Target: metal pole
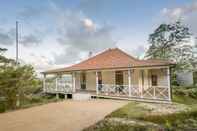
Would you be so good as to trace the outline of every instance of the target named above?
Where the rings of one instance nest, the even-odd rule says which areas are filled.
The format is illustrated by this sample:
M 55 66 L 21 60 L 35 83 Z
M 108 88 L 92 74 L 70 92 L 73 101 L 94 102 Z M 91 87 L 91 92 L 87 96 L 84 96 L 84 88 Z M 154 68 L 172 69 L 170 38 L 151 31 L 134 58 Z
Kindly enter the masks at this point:
M 18 21 L 16 21 L 16 64 L 18 64 Z

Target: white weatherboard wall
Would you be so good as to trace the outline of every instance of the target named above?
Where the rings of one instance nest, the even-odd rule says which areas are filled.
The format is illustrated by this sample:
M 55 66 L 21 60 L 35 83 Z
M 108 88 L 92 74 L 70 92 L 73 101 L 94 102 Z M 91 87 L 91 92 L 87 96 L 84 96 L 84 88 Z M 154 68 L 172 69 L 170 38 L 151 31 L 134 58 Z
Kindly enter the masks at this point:
M 102 80 L 103 84 L 115 84 L 115 72 L 113 71 L 102 71 Z
M 168 86 L 167 72 L 167 69 L 152 69 L 151 72 L 152 75 L 157 75 L 158 79 L 158 85 L 161 86 Z M 151 78 L 150 80 L 150 85 L 151 83 Z
M 139 83 L 139 70 L 135 69 L 137 70 L 133 70 L 131 73 L 131 84 L 134 85 L 138 85 Z
M 128 71 L 123 71 L 123 81 L 124 85 L 128 85 Z
M 86 89 L 89 90 L 94 90 L 95 92 L 96 88 L 96 76 L 95 72 L 86 72 Z
M 168 84 L 167 74 L 167 70 L 165 69 L 152 69 L 150 70 L 144 69 L 144 83 L 145 87 L 147 85 L 151 86 L 151 75 L 157 75 L 158 79 L 158 85 L 161 86 L 167 86 Z M 89 90 L 96 90 L 96 74 L 97 73 L 89 71 L 91 72 L 86 72 L 86 89 Z M 110 84 L 114 85 L 115 83 L 115 71 L 101 71 L 102 75 L 102 83 L 105 84 Z M 140 86 L 142 83 L 142 81 L 140 69 L 136 69 L 131 71 L 131 85 L 138 86 Z M 80 81 L 80 72 L 77 72 L 76 75 L 76 89 L 80 89 L 81 88 Z M 128 72 L 129 71 L 125 70 L 123 72 L 123 79 L 124 85 L 128 85 Z
M 81 88 L 80 81 L 80 73 L 78 71 L 75 76 L 76 78 L 75 77 L 76 81 L 75 79 L 76 85 L 76 89 L 80 89 Z

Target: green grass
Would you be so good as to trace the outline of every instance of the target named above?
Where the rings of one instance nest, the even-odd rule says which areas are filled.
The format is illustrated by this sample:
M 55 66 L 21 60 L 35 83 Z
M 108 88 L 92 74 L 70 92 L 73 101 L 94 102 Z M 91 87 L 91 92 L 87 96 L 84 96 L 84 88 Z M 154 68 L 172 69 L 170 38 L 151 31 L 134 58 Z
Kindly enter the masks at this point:
M 139 118 L 141 116 L 147 115 L 146 114 L 150 111 L 146 109 L 141 107 L 137 106 L 138 102 L 131 102 L 129 103 L 123 107 L 113 112 L 109 115 L 106 117 L 113 117 L 128 118 L 132 118 L 136 119 L 134 118 Z
M 171 114 L 159 115 L 150 115 L 151 111 L 147 109 L 140 106 L 137 106 L 138 102 L 131 102 L 125 106 L 113 112 L 109 115 L 108 114 L 107 118 L 114 118 L 112 117 L 119 118 L 125 118 L 129 120 L 139 120 L 151 122 L 162 126 L 166 130 L 172 131 L 177 130 L 181 131 L 194 129 L 197 130 L 197 87 L 181 87 L 173 89 L 173 102 L 184 104 L 192 109 L 189 111 L 180 112 Z M 107 120 L 104 120 L 89 128 L 85 129 L 85 131 L 136 131 L 145 130 L 157 131 L 158 129 L 152 127 L 146 128 L 143 127 L 145 126 L 138 125 L 132 126 L 134 125 L 130 125 L 119 123 L 114 124 L 106 121 Z
M 183 87 L 184 88 L 179 87 L 179 88 L 173 90 L 173 102 L 182 103 L 182 104 L 191 105 L 197 105 L 197 87 L 193 88 Z
M 160 115 L 154 115 L 142 116 L 138 118 L 140 120 L 147 121 L 163 125 L 167 128 L 174 128 L 172 129 L 180 128 L 187 129 L 196 128 L 197 130 L 197 110 L 192 110 L 192 111 L 176 113 L 172 114 Z M 190 120 L 192 121 L 187 121 Z
M 35 94 L 33 95 L 24 96 L 20 101 L 20 106 L 15 109 L 14 110 L 18 110 L 20 109 L 29 108 L 35 106 L 37 106 L 53 102 L 61 101 L 61 99 L 57 100 L 55 96 L 56 95 L 46 95 L 48 94 L 42 95 Z M 6 108 L 6 100 L 5 103 L 1 102 L 0 103 L 0 113 L 11 111 L 13 111 L 13 110 L 13 109 Z
M 95 125 L 91 126 L 88 128 L 84 129 L 84 131 L 155 131 L 153 130 L 160 131 L 160 130 L 163 131 L 160 128 L 152 126 L 149 125 L 149 126 L 144 125 L 144 126 L 136 124 L 134 125 L 127 124 L 117 123 L 113 123 L 106 120 L 104 120 L 99 122 Z

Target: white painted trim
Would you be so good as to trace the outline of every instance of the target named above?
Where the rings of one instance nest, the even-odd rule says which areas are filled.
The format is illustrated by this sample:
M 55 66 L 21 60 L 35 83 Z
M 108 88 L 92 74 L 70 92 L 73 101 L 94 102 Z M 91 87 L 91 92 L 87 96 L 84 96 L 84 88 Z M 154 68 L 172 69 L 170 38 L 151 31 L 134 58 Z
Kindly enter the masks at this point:
M 59 99 L 58 88 L 58 74 L 55 79 L 55 84 L 56 90 L 55 88 L 56 92 L 56 99 Z
M 46 92 L 46 75 L 44 73 L 43 84 L 43 92 Z
M 72 82 L 73 92 L 76 92 L 76 73 L 74 71 L 72 74 Z
M 167 74 L 168 84 L 168 91 L 169 101 L 171 101 L 171 89 L 169 88 L 171 88 L 170 75 L 170 66 L 167 70 Z
M 129 93 L 129 97 L 131 97 L 131 70 L 129 68 L 128 73 L 128 81 Z
M 117 71 L 118 70 L 119 71 L 124 70 L 122 71 L 127 71 L 129 69 L 133 70 L 134 68 L 134 70 L 138 69 L 136 70 L 140 69 L 138 70 L 145 69 L 165 69 L 170 67 L 168 66 L 154 66 L 150 67 L 132 67 L 128 68 L 124 67 L 126 68 L 121 68 L 109 69 L 105 69 L 91 70 L 86 70 L 86 72 L 91 72 L 100 71 L 104 71 L 102 72 L 107 71 Z M 80 72 L 79 70 L 78 72 Z
M 56 76 L 55 81 L 55 87 L 57 93 L 58 90 L 58 78 Z
M 139 78 L 140 82 L 139 81 L 140 94 L 140 98 L 143 98 L 143 86 L 144 86 L 142 82 L 142 73 L 143 75 L 143 83 L 144 81 L 144 70 L 142 69 L 138 72 L 140 73 L 139 76 L 140 80 Z
M 69 71 L 65 71 L 59 72 L 63 75 L 64 74 L 72 74 L 72 72 L 78 72 L 79 73 L 83 71 L 88 72 L 103 71 L 110 71 L 125 70 L 126 71 L 128 69 L 128 67 L 119 67 L 121 68 L 108 69 L 102 68 L 104 69 L 93 69 L 81 70 Z M 133 70 L 137 69 L 141 70 L 142 69 L 159 69 L 168 68 L 171 66 L 169 65 L 162 65 L 164 66 L 161 65 L 159 66 L 154 66 L 140 67 L 129 67 L 129 70 L 130 69 L 135 69 Z M 46 74 L 50 74 L 48 75 L 53 74 L 59 74 L 56 72 L 54 73 L 44 73 Z
M 98 85 L 98 72 L 96 70 L 96 94 L 98 95 L 99 94 Z
M 106 98 L 114 99 L 125 100 L 133 101 L 146 102 L 157 103 L 172 104 L 172 102 L 171 101 L 156 99 L 150 99 L 142 98 L 138 98 L 130 97 L 132 98 L 122 97 L 109 96 L 103 95 L 98 95 L 95 97 Z M 94 96 L 93 94 L 92 96 Z

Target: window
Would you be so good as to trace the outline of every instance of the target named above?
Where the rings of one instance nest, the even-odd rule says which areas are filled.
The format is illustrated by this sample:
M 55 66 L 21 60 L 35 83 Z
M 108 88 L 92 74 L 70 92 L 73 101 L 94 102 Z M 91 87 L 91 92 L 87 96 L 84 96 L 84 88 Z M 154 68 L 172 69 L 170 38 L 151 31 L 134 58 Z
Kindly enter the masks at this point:
M 158 82 L 157 79 L 157 75 L 152 75 L 151 78 L 152 82 L 152 86 L 157 86 Z
M 115 81 L 116 85 L 123 85 L 123 71 L 116 71 L 115 74 Z

